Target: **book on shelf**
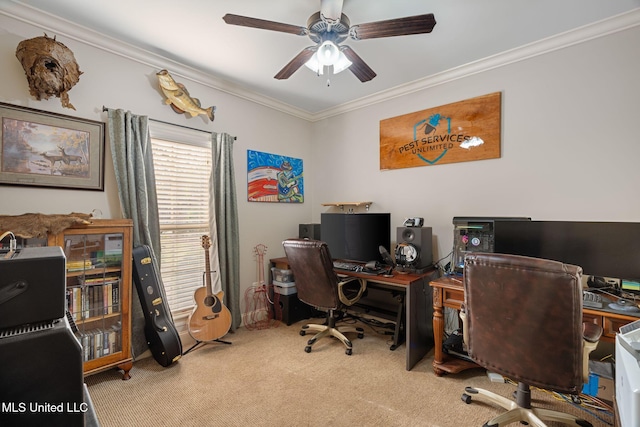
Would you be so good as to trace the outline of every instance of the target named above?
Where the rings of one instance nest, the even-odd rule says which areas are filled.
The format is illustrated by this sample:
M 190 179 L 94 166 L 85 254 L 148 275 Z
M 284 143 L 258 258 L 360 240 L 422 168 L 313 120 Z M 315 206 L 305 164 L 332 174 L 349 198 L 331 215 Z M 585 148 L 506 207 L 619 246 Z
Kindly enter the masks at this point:
M 67 270 L 70 271 L 79 271 L 93 268 L 93 264 L 92 264 L 91 260 L 87 259 L 88 260 L 67 260 Z
M 100 284 L 89 286 L 74 286 L 68 288 L 66 297 L 67 309 L 71 314 L 73 319 L 77 321 L 89 319 L 119 312 L 120 292 L 120 281 L 117 280 L 112 283 Z
M 83 351 L 83 360 L 84 362 L 106 356 L 121 351 L 121 338 L 122 334 L 120 322 L 109 328 L 97 328 L 82 332 L 77 332 L 76 335 L 81 344 Z
M 120 280 L 119 276 L 112 275 L 110 276 L 91 277 L 89 278 L 79 279 L 78 282 L 87 286 L 103 284 L 111 283 L 115 283 Z

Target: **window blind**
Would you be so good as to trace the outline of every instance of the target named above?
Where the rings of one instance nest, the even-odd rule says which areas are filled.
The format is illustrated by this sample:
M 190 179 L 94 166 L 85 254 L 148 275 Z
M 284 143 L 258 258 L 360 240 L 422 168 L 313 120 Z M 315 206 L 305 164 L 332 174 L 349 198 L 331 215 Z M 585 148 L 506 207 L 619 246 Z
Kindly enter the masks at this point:
M 205 140 L 200 144 L 168 141 L 152 137 L 152 148 L 156 182 L 161 238 L 161 274 L 167 296 L 168 303 L 173 314 L 191 310 L 194 304 L 193 295 L 196 289 L 203 285 L 203 275 L 205 268 L 205 252 L 202 246 L 202 236 L 209 233 L 209 195 L 208 185 L 211 166 L 211 152 L 210 143 Z

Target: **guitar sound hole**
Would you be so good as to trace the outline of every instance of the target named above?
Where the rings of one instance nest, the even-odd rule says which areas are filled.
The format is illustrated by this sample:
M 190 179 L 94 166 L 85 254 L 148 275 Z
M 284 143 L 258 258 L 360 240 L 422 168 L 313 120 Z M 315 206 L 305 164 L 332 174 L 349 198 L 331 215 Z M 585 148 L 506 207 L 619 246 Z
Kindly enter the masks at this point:
M 204 300 L 205 307 L 206 306 L 210 307 L 213 306 L 215 303 L 215 298 L 212 296 L 206 296 Z

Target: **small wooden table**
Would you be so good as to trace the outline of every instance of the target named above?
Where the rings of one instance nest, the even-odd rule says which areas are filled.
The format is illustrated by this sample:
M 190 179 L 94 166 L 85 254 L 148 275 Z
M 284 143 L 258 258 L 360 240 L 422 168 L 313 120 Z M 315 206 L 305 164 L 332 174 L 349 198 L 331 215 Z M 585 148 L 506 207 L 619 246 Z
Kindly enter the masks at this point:
M 441 376 L 447 373 L 457 373 L 467 369 L 480 367 L 478 365 L 469 361 L 450 356 L 443 352 L 443 346 L 445 325 L 444 318 L 444 306 L 456 310 L 460 310 L 464 301 L 464 290 L 461 278 L 451 276 L 449 277 L 442 277 L 430 282 L 430 285 L 433 289 L 433 317 L 434 351 L 433 369 L 436 376 Z
M 430 282 L 433 292 L 433 319 L 434 351 L 433 370 L 436 375 L 441 376 L 447 373 L 457 373 L 467 369 L 479 367 L 480 366 L 472 362 L 451 356 L 443 352 L 442 345 L 444 338 L 444 306 L 459 311 L 464 301 L 464 290 L 462 277 L 449 276 L 439 278 Z M 599 341 L 614 342 L 616 333 L 619 327 L 639 319 L 637 314 L 626 314 L 607 309 L 583 308 L 583 320 L 600 325 L 603 329 L 603 334 Z

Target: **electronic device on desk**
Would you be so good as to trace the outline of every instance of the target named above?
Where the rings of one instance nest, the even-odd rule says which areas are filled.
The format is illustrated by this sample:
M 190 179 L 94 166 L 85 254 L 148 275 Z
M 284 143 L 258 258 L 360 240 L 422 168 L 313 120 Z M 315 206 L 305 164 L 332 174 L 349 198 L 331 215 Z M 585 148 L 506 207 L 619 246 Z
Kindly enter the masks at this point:
M 611 278 L 591 275 L 587 280 L 587 289 L 583 290 L 583 307 L 600 309 L 604 308 L 618 312 L 629 314 L 640 314 L 640 309 L 637 304 L 633 295 L 629 298 L 625 298 L 625 292 L 621 290 L 620 280 Z M 601 292 L 614 297 L 620 296 L 614 301 L 603 299 Z M 624 280 L 621 282 L 629 282 Z
M 408 273 L 420 274 L 425 272 L 427 268 L 431 267 L 433 263 L 432 248 L 432 228 L 420 226 L 405 226 L 397 228 L 397 245 L 395 251 L 395 262 L 397 266 L 397 271 L 401 273 L 405 272 Z M 420 223 L 423 221 L 413 221 L 413 224 Z
M 591 308 L 595 308 L 599 309 L 604 307 L 602 295 L 593 292 L 587 291 L 583 291 L 583 307 Z
M 365 264 L 344 261 L 336 260 L 332 262 L 334 269 L 339 270 L 355 272 L 365 274 L 376 275 L 385 273 L 386 270 L 382 268 L 378 261 L 371 261 Z
M 640 281 L 634 280 L 632 280 L 622 279 L 620 283 L 620 289 L 623 291 L 630 292 L 636 294 L 640 294 Z
M 405 219 L 405 220 L 403 224 L 404 227 L 422 227 L 424 222 L 424 218 L 420 217 L 413 217 Z
M 587 280 L 587 285 L 590 290 L 599 289 L 611 289 L 615 290 L 619 288 L 620 282 L 618 279 L 608 278 L 597 276 L 590 275 Z
M 495 252 L 509 254 L 520 255 L 553 260 L 582 267 L 583 271 L 596 276 L 604 277 L 625 278 L 633 280 L 640 280 L 640 264 L 637 257 L 640 252 L 640 222 L 598 222 L 576 221 L 513 221 L 495 223 Z
M 462 273 L 464 266 L 464 258 L 467 253 L 474 252 L 481 252 L 490 253 L 494 252 L 495 234 L 495 226 L 496 222 L 517 222 L 530 221 L 529 217 L 453 217 L 454 233 L 454 242 L 452 263 L 451 270 L 456 273 Z
M 299 238 L 306 238 L 316 240 L 321 240 L 321 231 L 320 224 L 315 223 L 313 224 L 299 224 Z
M 384 263 L 387 267 L 386 266 L 386 271 L 382 273 L 387 277 L 392 277 L 393 270 L 396 266 L 396 264 L 393 258 L 384 246 L 380 245 L 379 248 L 380 255 L 382 256 Z
M 337 261 L 333 261 L 333 265 L 334 269 L 348 271 L 358 272 L 362 270 L 363 266 L 360 264 L 349 262 L 339 261 L 335 260 Z
M 621 298 L 616 301 L 608 304 L 608 308 L 615 311 L 622 312 L 626 314 L 636 315 L 640 313 L 640 307 L 633 301 Z
M 390 233 L 391 224 L 390 213 L 322 213 L 320 230 L 321 238 L 327 245 L 333 259 L 364 264 L 371 261 L 383 262 L 379 251 L 379 246 L 390 247 L 391 238 Z

